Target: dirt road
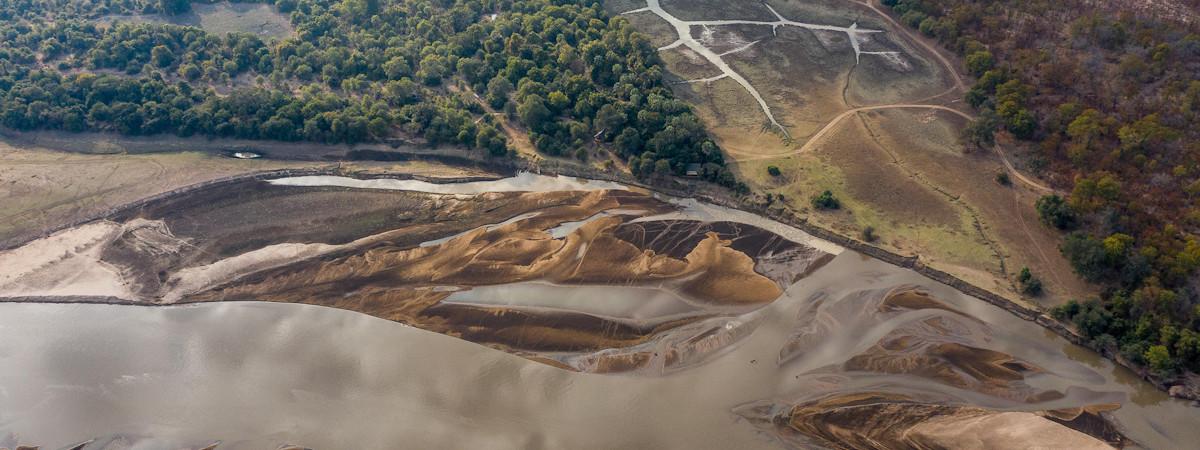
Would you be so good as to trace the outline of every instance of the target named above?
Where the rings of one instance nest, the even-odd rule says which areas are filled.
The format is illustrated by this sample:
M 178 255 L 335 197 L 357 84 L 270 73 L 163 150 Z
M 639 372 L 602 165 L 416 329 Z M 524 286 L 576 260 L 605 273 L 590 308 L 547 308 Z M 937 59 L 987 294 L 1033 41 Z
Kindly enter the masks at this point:
M 823 128 L 816 133 L 802 146 L 796 150 L 771 154 L 757 154 L 741 157 L 743 153 L 739 153 L 733 150 L 727 150 L 736 162 L 740 162 L 773 159 L 804 153 L 808 151 L 833 130 L 841 122 L 848 117 L 862 112 L 892 109 L 926 109 L 944 111 L 957 115 L 968 120 L 975 120 L 974 116 L 956 109 L 940 105 L 924 104 L 890 104 L 888 105 L 879 105 L 856 108 L 845 111 L 826 124 Z M 1000 145 L 994 145 L 993 148 L 1006 168 L 1016 179 L 1033 189 L 1042 193 L 1054 193 L 1058 191 L 1019 172 L 1011 162 L 1006 153 Z

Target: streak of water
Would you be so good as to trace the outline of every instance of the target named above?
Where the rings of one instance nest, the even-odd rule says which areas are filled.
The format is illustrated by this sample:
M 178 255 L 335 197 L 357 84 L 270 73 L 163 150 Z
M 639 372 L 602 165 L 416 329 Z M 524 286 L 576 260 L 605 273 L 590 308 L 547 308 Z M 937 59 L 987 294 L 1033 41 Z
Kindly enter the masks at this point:
M 1109 366 L 1090 368 L 1063 355 L 1064 341 L 1002 311 L 909 272 L 848 252 L 790 289 L 783 299 L 746 317 L 754 332 L 705 364 L 659 377 L 609 376 L 571 373 L 466 342 L 350 312 L 302 305 L 238 303 L 153 308 L 98 305 L 0 304 L 0 412 L 0 436 L 9 432 L 52 448 L 115 433 L 141 439 L 144 448 L 199 446 L 220 438 L 224 449 L 269 448 L 285 442 L 319 448 L 391 448 L 398 442 L 421 448 L 770 448 L 776 444 L 731 413 L 736 407 L 760 400 L 806 398 L 841 391 L 881 390 L 941 401 L 1019 410 L 1122 401 L 1124 406 L 1114 414 L 1132 437 L 1153 448 L 1181 448 L 1200 438 L 1198 410 L 1171 399 L 1140 405 L 1124 399 L 1151 386 L 1118 382 Z M 1066 397 L 1037 405 L 1023 405 L 912 376 L 841 372 L 834 368 L 799 369 L 772 364 L 781 346 L 802 322 L 800 311 L 814 298 L 855 302 L 853 293 L 909 284 L 923 286 L 954 308 L 979 318 L 996 332 L 987 345 L 1031 360 L 1048 371 L 1036 383 L 1065 392 Z M 829 314 L 851 314 L 856 308 L 827 308 Z M 841 330 L 855 335 L 878 334 L 878 330 Z M 853 318 L 837 316 L 831 324 L 854 323 Z M 818 344 L 842 348 L 832 341 Z

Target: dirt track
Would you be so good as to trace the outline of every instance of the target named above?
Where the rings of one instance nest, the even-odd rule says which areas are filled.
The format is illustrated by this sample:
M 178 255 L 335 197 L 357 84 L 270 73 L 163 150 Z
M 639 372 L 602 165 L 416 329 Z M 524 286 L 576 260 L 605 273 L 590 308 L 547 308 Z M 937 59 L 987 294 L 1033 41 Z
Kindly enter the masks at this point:
M 920 37 L 913 34 L 911 30 L 894 20 L 891 16 L 880 10 L 871 1 L 857 1 L 855 2 L 870 9 L 903 33 L 912 41 L 922 47 L 938 59 L 955 80 L 955 84 L 958 89 L 965 92 L 967 88 L 964 79 L 949 61 L 935 48 L 924 42 Z
M 862 112 L 892 109 L 928 109 L 944 111 L 954 114 L 972 121 L 976 118 L 969 114 L 946 106 L 927 104 L 891 104 L 862 107 L 848 110 L 833 119 L 807 141 L 803 146 L 793 151 L 762 155 L 755 155 L 747 157 L 739 157 L 734 151 L 730 151 L 738 162 L 774 159 L 807 152 L 818 142 L 838 125 L 841 121 L 850 116 Z M 995 145 L 993 148 L 1008 171 L 1017 179 L 1034 190 L 1044 193 L 1053 193 L 1057 191 L 1019 172 L 1011 162 L 1004 151 L 999 145 Z

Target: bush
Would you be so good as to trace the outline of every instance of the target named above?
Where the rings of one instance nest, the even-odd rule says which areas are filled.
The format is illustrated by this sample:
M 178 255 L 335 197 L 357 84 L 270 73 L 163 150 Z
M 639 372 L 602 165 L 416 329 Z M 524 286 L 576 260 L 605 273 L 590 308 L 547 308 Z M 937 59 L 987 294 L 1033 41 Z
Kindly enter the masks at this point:
M 1042 281 L 1033 275 L 1028 267 L 1023 267 L 1020 272 L 1017 279 L 1021 287 L 1021 293 L 1030 297 L 1035 297 L 1041 295 L 1043 291 Z
M 1061 197 L 1054 194 L 1041 197 L 1036 201 L 1035 206 L 1040 217 L 1043 222 L 1061 230 L 1067 230 L 1074 227 L 1077 219 L 1074 211 L 1066 201 Z
M 969 72 L 973 75 L 977 77 L 994 67 L 994 59 L 992 54 L 985 50 L 980 50 L 967 55 L 965 62 Z
M 781 175 L 781 170 L 776 166 L 772 165 L 767 168 L 768 173 L 772 176 L 777 177 Z
M 1175 364 L 1166 346 L 1162 345 L 1152 345 L 1144 352 L 1143 357 L 1154 373 L 1160 376 L 1169 376 L 1173 374 L 1175 370 Z
M 1033 278 L 1028 282 L 1023 285 L 1022 290 L 1022 294 L 1032 297 L 1036 297 L 1040 296 L 1043 292 L 1043 286 L 1041 280 L 1036 278 Z
M 1020 271 L 1018 277 L 1018 282 L 1023 284 L 1034 278 L 1033 277 L 1031 272 L 1028 267 L 1023 267 Z
M 1089 282 L 1098 282 L 1104 279 L 1110 272 L 1109 258 L 1101 241 L 1082 232 L 1076 232 L 1067 236 L 1060 249 L 1063 255 L 1068 259 L 1076 273 Z
M 1071 300 L 1064 304 L 1053 308 L 1052 307 L 1051 314 L 1055 319 L 1063 321 L 1070 320 L 1081 311 L 1081 304 L 1076 300 Z
M 1004 186 L 1011 186 L 1011 180 L 1007 172 L 998 172 L 995 178 L 997 183 Z
M 862 231 L 861 235 L 862 239 L 866 242 L 875 242 L 878 238 L 873 227 L 871 226 L 866 226 Z
M 817 209 L 833 209 L 835 210 L 840 208 L 840 201 L 834 197 L 831 191 L 827 190 L 818 195 L 813 197 L 811 201 L 812 206 Z
M 995 133 L 997 126 L 997 121 L 991 114 L 985 113 L 980 118 L 973 121 L 965 128 L 963 129 L 962 136 L 965 141 L 979 148 L 988 148 L 995 144 Z

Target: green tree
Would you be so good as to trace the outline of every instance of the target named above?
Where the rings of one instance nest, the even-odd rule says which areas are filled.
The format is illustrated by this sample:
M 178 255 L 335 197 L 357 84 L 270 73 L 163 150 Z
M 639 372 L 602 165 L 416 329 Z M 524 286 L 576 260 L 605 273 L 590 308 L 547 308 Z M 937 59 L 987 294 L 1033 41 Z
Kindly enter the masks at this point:
M 191 11 L 191 5 L 190 0 L 158 0 L 158 9 L 162 12 L 169 15 L 176 15 L 186 13 Z
M 1175 370 L 1175 365 L 1167 347 L 1163 345 L 1153 345 L 1146 350 L 1143 357 L 1154 373 L 1161 376 L 1170 376 Z
M 531 129 L 539 131 L 544 130 L 551 124 L 552 114 L 550 110 L 546 107 L 545 102 L 539 95 L 530 95 L 523 100 L 517 107 L 517 113 L 522 122 Z
M 169 48 L 163 45 L 157 45 L 151 49 L 151 60 L 157 67 L 164 68 L 173 64 L 175 56 Z
M 1025 295 L 1032 297 L 1036 297 L 1041 295 L 1043 291 L 1043 286 L 1041 280 L 1034 276 L 1028 267 L 1022 267 L 1022 268 L 1017 277 L 1018 282 L 1021 287 L 1021 292 Z
M 1045 223 L 1061 230 L 1067 230 L 1073 228 L 1076 223 L 1076 215 L 1068 203 L 1061 197 L 1055 194 L 1050 194 L 1039 198 L 1035 203 L 1035 207 L 1042 221 Z
M 1009 172 L 1003 171 L 996 173 L 995 179 L 997 183 L 1003 186 L 1011 186 L 1012 183 L 1008 173 Z
M 411 75 L 411 67 L 406 59 L 402 56 L 395 56 L 383 64 L 382 68 L 386 76 L 391 79 L 399 79 Z
M 833 210 L 840 209 L 840 202 L 829 190 L 825 190 L 820 194 L 812 197 L 811 203 L 814 208 L 822 210 L 833 209 Z
M 1007 129 L 1015 136 L 1020 139 L 1028 140 L 1033 138 L 1038 125 L 1037 121 L 1029 110 L 1021 108 L 1007 118 L 1006 125 Z
M 1067 128 L 1067 133 L 1075 145 L 1070 151 L 1071 158 L 1078 164 L 1082 161 L 1097 144 L 1099 140 L 1106 132 L 1103 114 L 1096 109 L 1087 109 L 1070 122 Z
M 190 63 L 187 63 L 180 66 L 177 71 L 180 76 L 189 81 L 193 81 L 199 78 L 202 74 L 201 70 L 194 64 Z
M 560 113 L 570 106 L 570 99 L 567 95 L 560 91 L 554 91 L 549 94 L 547 98 L 547 105 L 550 110 L 555 113 Z
M 969 72 L 977 77 L 994 67 L 994 58 L 990 51 L 982 50 L 968 54 L 965 61 L 966 66 Z
M 1068 235 L 1060 249 L 1075 271 L 1086 280 L 1094 282 L 1103 280 L 1110 272 L 1110 266 L 1107 254 L 1101 241 L 1081 232 L 1075 232 Z
M 501 108 L 508 101 L 508 97 L 514 88 L 512 84 L 507 78 L 498 76 L 490 80 L 487 86 L 487 99 L 490 105 L 494 108 Z
M 985 113 L 975 120 L 971 121 L 963 131 L 963 139 L 977 147 L 984 148 L 988 148 L 995 144 L 995 133 L 997 126 L 997 120 L 994 114 L 989 111 L 985 111 Z

